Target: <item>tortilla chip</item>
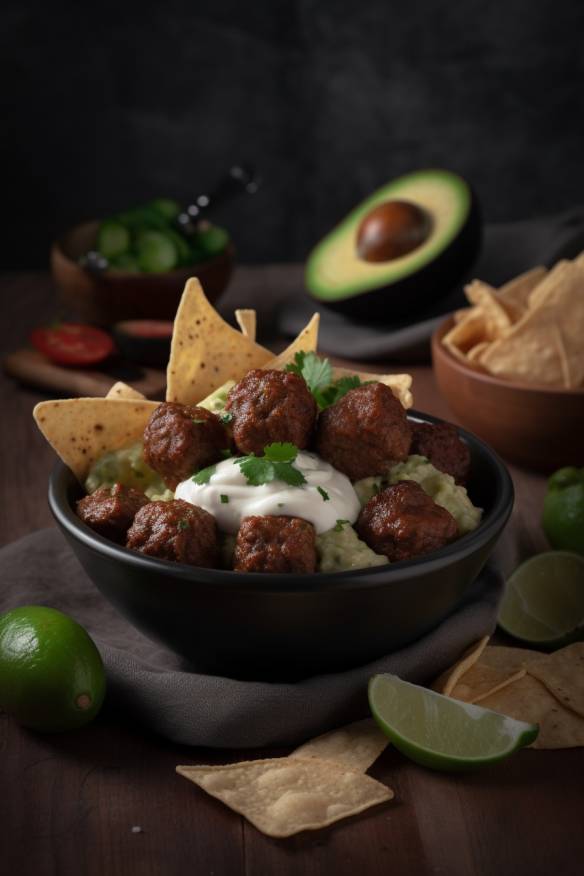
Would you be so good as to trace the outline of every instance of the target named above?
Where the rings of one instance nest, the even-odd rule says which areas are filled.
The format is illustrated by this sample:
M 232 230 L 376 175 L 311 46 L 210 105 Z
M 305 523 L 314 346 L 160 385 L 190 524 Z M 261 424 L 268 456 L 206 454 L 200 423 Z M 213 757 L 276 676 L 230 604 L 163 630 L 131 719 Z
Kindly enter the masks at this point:
M 584 270 L 574 263 L 560 263 L 558 271 L 555 267 L 534 290 L 530 298 L 530 308 L 525 315 L 509 332 L 504 338 L 494 342 L 481 358 L 481 362 L 492 374 L 547 385 L 563 386 L 567 378 L 572 386 L 579 386 L 584 379 L 584 293 Z
M 354 369 L 349 369 L 338 367 L 333 367 L 333 379 L 336 380 L 342 377 L 349 376 L 358 376 L 362 382 L 374 381 L 382 383 L 390 388 L 395 396 L 401 403 L 404 408 L 409 409 L 413 404 L 413 398 L 410 388 L 412 384 L 412 376 L 408 374 L 383 374 L 371 372 L 365 372 Z
M 364 772 L 372 765 L 389 743 L 388 739 L 381 731 L 373 719 L 365 719 L 324 734 L 303 744 L 291 753 L 289 757 L 300 757 L 304 759 L 310 759 L 314 758 L 321 761 L 329 761 L 351 769 Z
M 514 719 L 539 724 L 539 735 L 530 747 L 540 749 L 572 748 L 584 745 L 584 720 L 570 709 L 565 708 L 547 689 L 541 682 L 529 674 L 480 701 L 482 707 L 491 709 Z
M 320 317 L 320 313 L 315 313 L 309 322 L 289 346 L 280 354 L 261 367 L 266 369 L 283 370 L 289 364 L 293 364 L 296 353 L 301 351 L 308 352 L 317 352 L 318 333 Z
M 519 275 L 505 284 L 497 290 L 497 298 L 508 304 L 514 305 L 523 311 L 528 307 L 530 294 L 535 288 L 544 278 L 547 274 L 547 268 L 539 266 Z
M 250 341 L 255 342 L 256 338 L 257 324 L 257 315 L 255 309 L 235 309 L 235 318 L 242 332 Z
M 76 398 L 67 400 L 43 401 L 36 405 L 32 414 L 40 430 L 62 460 L 82 483 L 92 464 L 107 451 L 115 450 L 141 439 L 147 422 L 152 413 L 158 407 L 159 402 L 144 400 L 101 398 Z
M 526 669 L 519 669 L 515 672 L 503 671 L 484 665 L 480 661 L 468 669 L 450 692 L 450 696 L 468 703 L 477 703 L 494 693 L 522 677 L 526 674 Z
M 578 642 L 563 648 L 532 663 L 528 663 L 527 668 L 529 674 L 536 678 L 564 705 L 584 718 L 584 642 Z
M 184 404 L 195 403 L 206 396 L 229 379 L 240 380 L 250 369 L 264 367 L 273 356 L 269 351 L 253 342 L 223 320 L 207 300 L 199 282 L 195 277 L 187 281 L 175 318 L 170 357 L 167 372 L 167 401 L 176 401 Z
M 491 286 L 479 280 L 475 280 L 463 289 L 469 302 L 479 308 L 484 316 L 487 339 L 492 340 L 502 336 L 520 316 L 521 311 L 517 306 L 499 298 L 497 291 Z
M 123 382 L 119 381 L 114 383 L 104 398 L 143 400 L 146 396 Z
M 489 636 L 485 636 L 468 648 L 457 662 L 438 677 L 432 685 L 432 689 L 449 697 L 455 686 L 466 672 L 478 661 L 486 647 L 489 640 Z
M 528 664 L 543 659 L 547 656 L 541 652 L 533 650 L 506 646 L 488 646 L 483 652 L 480 659 L 481 664 L 485 665 L 504 672 L 515 672 L 521 669 L 526 669 Z
M 468 362 L 480 363 L 481 357 L 485 350 L 489 348 L 490 342 L 488 341 L 482 341 L 477 344 L 469 350 L 466 357 Z
M 374 805 L 390 800 L 394 795 L 390 789 L 368 776 L 327 761 L 295 758 L 274 758 L 221 766 L 177 766 L 176 771 L 245 817 L 259 830 L 270 837 L 288 837 L 301 831 L 323 828 L 339 820 L 356 814 Z
M 487 336 L 487 328 L 485 318 L 483 312 L 477 308 L 472 308 L 475 312 L 468 318 L 459 322 L 443 336 L 442 342 L 454 355 L 465 360 L 467 352 L 478 344 L 490 340 Z

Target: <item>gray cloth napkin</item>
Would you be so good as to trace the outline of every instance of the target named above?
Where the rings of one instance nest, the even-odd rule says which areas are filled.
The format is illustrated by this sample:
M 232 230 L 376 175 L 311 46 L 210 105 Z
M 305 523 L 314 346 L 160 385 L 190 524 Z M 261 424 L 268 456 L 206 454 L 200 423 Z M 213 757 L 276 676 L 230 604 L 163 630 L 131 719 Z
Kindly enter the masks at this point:
M 151 642 L 126 622 L 93 586 L 57 529 L 43 529 L 0 549 L 0 613 L 20 605 L 41 604 L 57 608 L 73 616 L 91 633 L 102 655 L 108 676 L 108 698 L 144 727 L 182 744 L 223 748 L 242 748 L 291 745 L 368 714 L 366 692 L 368 679 L 377 672 L 391 672 L 416 683 L 428 681 L 454 662 L 467 645 L 493 631 L 503 586 L 501 576 L 492 566 L 485 569 L 458 610 L 428 635 L 409 646 L 372 663 L 342 673 L 318 676 L 296 683 L 272 683 L 237 680 L 200 674 L 171 652 Z
M 584 250 L 584 207 L 576 207 L 562 214 L 531 220 L 485 226 L 482 250 L 469 278 L 476 277 L 497 287 L 521 273 L 537 265 L 551 266 L 561 258 L 572 258 Z M 467 304 L 460 286 L 442 300 L 431 311 L 412 314 L 411 318 L 391 325 L 359 324 L 339 313 L 320 307 L 319 349 L 332 355 L 363 360 L 397 357 L 402 361 L 415 361 L 429 357 L 429 341 L 433 332 L 448 312 Z M 315 309 L 315 301 L 299 290 L 285 302 L 279 314 L 278 327 L 281 333 L 295 336 L 307 322 Z

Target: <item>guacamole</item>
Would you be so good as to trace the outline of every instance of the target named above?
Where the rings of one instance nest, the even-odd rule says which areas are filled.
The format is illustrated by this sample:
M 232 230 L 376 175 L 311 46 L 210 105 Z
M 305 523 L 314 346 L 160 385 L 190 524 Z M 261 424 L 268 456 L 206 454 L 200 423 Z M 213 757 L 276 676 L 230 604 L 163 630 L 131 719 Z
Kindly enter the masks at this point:
M 481 520 L 482 510 L 471 503 L 465 488 L 455 483 L 453 477 L 438 470 L 424 457 L 417 455 L 411 455 L 405 462 L 399 463 L 392 467 L 389 473 L 389 484 L 394 484 L 402 480 L 415 480 L 435 502 L 450 512 L 457 522 L 460 536 L 477 528 Z
M 172 491 L 168 489 L 159 475 L 146 464 L 143 457 L 143 442 L 137 442 L 118 450 L 107 452 L 96 461 L 91 467 L 85 482 L 85 487 L 88 493 L 92 493 L 100 487 L 105 486 L 111 486 L 115 483 L 143 491 L 150 500 L 170 501 L 175 497 Z
M 377 554 L 370 549 L 365 542 L 361 541 L 353 527 L 347 522 L 339 522 L 336 527 L 316 537 L 317 561 L 317 567 L 319 572 L 335 572 L 353 569 L 373 567 L 390 563 L 387 557 Z
M 202 401 L 197 403 L 197 406 L 204 408 L 214 413 L 221 413 L 225 408 L 229 392 L 236 384 L 236 380 L 228 380 L 221 386 Z

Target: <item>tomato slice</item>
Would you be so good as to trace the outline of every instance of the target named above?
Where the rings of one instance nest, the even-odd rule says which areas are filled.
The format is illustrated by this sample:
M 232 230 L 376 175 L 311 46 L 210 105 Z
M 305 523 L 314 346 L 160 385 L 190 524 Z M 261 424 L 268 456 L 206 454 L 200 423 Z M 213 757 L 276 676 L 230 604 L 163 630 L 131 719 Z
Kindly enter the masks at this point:
M 97 364 L 108 358 L 115 351 L 115 345 L 111 337 L 104 331 L 88 325 L 73 323 L 61 323 L 55 327 L 35 329 L 29 338 L 34 347 L 54 363 L 67 366 L 89 366 Z

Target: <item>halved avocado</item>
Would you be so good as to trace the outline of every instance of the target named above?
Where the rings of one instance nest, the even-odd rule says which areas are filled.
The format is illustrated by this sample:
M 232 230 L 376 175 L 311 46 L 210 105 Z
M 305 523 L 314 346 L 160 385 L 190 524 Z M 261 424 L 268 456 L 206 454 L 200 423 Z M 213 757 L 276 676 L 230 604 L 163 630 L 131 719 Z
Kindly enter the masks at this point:
M 306 285 L 312 297 L 329 307 L 343 311 L 358 319 L 393 322 L 405 315 L 417 315 L 435 305 L 463 279 L 476 259 L 481 243 L 481 222 L 476 197 L 467 182 L 455 173 L 440 169 L 427 169 L 404 175 L 383 186 L 358 206 L 314 248 L 308 259 L 306 269 Z M 379 245 L 379 220 L 389 236 Z M 414 227 L 419 216 L 418 228 Z

